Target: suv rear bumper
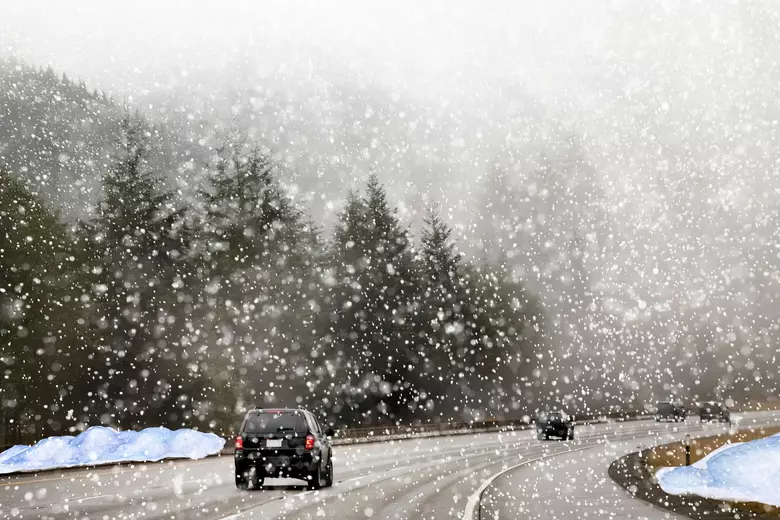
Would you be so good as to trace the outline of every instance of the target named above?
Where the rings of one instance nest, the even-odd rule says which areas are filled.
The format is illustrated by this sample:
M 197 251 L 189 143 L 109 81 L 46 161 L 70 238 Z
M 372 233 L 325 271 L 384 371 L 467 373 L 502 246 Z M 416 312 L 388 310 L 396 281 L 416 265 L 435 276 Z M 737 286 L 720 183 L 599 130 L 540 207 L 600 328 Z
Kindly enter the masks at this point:
M 573 427 L 568 427 L 564 425 L 559 426 L 549 426 L 541 428 L 537 428 L 537 435 L 559 436 L 563 436 L 568 435 L 570 431 L 573 431 Z
M 729 417 L 719 414 L 700 414 L 700 421 L 715 422 L 729 422 Z
M 235 469 L 237 475 L 254 467 L 260 476 L 272 478 L 277 477 L 304 478 L 316 470 L 320 461 L 319 453 L 311 452 L 282 455 L 275 453 L 265 453 L 261 451 L 235 452 Z

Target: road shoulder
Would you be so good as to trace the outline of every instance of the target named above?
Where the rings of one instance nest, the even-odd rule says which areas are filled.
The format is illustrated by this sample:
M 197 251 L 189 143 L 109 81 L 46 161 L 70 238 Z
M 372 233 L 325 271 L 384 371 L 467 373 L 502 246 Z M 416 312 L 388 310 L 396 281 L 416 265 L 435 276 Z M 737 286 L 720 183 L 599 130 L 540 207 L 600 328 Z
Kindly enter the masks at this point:
M 483 497 L 481 518 L 493 520 L 524 518 L 614 518 L 630 518 L 638 520 L 667 520 L 675 516 L 666 511 L 656 507 L 647 502 L 633 499 L 627 495 L 625 490 L 610 478 L 606 461 L 614 460 L 635 450 L 637 440 L 604 444 L 585 451 L 560 455 L 520 468 L 503 476 L 488 489 Z
M 651 450 L 647 449 L 640 452 L 632 452 L 617 459 L 609 466 L 609 477 L 633 497 L 674 513 L 698 520 L 731 520 L 738 519 L 765 520 L 776 519 L 777 517 L 737 508 L 723 501 L 709 499 L 696 496 L 687 496 L 671 495 L 664 492 L 658 484 L 650 468 L 645 462 Z

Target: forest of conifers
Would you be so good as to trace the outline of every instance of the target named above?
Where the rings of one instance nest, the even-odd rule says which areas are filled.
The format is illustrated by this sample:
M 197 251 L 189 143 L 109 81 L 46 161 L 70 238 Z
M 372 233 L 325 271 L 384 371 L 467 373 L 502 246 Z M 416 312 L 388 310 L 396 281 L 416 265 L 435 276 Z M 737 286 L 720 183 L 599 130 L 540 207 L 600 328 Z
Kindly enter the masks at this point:
M 329 219 L 300 196 L 302 182 L 262 137 L 227 126 L 212 144 L 146 116 L 130 103 L 122 105 L 76 81 L 14 61 L 0 61 L 0 393 L 2 398 L 0 444 L 35 440 L 45 435 L 78 431 L 90 425 L 194 427 L 228 433 L 249 406 L 305 406 L 337 426 L 449 421 L 522 416 L 544 406 L 561 406 L 573 411 L 637 410 L 659 397 L 764 399 L 774 391 L 773 308 L 772 271 L 757 269 L 751 278 L 729 278 L 729 282 L 765 287 L 743 321 L 734 321 L 729 315 L 730 287 L 713 281 L 711 294 L 694 302 L 702 291 L 679 289 L 689 304 L 671 305 L 665 298 L 674 288 L 669 283 L 648 288 L 657 300 L 635 294 L 636 280 L 646 280 L 645 259 L 629 246 L 575 135 L 520 186 L 501 161 L 474 185 L 474 197 L 453 208 L 431 196 L 417 216 L 410 219 L 384 185 L 389 176 L 379 166 L 351 174 L 358 180 L 338 196 Z M 685 242 L 675 262 L 694 274 L 702 261 Z M 477 205 L 473 222 L 455 230 L 450 214 Z M 692 226 L 688 202 L 665 187 L 679 204 L 678 227 Z M 771 258 L 770 242 L 752 259 Z M 708 285 L 706 277 L 690 275 L 693 284 Z M 703 242 L 717 244 L 720 235 L 714 234 Z

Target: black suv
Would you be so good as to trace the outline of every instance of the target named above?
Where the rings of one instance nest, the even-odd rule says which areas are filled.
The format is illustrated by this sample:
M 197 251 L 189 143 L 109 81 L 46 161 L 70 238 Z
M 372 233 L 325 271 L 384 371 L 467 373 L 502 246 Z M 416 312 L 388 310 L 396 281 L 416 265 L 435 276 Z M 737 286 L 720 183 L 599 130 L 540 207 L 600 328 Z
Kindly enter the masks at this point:
M 536 420 L 537 440 L 546 440 L 552 437 L 557 437 L 563 440 L 574 440 L 574 423 L 573 419 L 563 412 L 542 412 L 537 415 Z
M 238 489 L 258 489 L 266 478 L 282 477 L 306 480 L 310 489 L 318 489 L 333 485 L 333 472 L 332 451 L 328 437 L 334 435 L 331 428 L 324 429 L 314 415 L 308 411 L 297 409 L 254 409 L 247 413 L 235 441 L 235 481 Z
M 683 406 L 679 404 L 665 401 L 656 403 L 656 411 L 655 418 L 656 422 L 666 421 L 679 422 L 684 422 L 686 418 L 687 412 Z
M 713 422 L 711 421 L 730 423 L 730 412 L 725 404 L 717 402 L 705 402 L 700 404 L 699 413 L 701 422 Z

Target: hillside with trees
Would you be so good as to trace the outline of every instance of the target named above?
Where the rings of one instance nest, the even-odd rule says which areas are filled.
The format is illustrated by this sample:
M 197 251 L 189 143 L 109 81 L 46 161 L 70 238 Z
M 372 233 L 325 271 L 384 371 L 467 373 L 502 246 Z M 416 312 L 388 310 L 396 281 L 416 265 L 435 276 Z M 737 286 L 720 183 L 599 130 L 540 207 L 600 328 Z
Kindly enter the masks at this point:
M 34 152 L 31 143 L 9 143 L 0 199 L 2 230 L 0 234 L 0 339 L 3 349 L 5 442 L 20 442 L 103 423 L 132 429 L 150 425 L 193 426 L 228 432 L 241 410 L 254 405 L 306 405 L 337 425 L 380 424 L 469 419 L 525 413 L 529 405 L 523 390 L 532 373 L 536 351 L 542 348 L 543 315 L 539 302 L 501 267 L 465 259 L 438 210 L 431 207 L 419 239 L 414 238 L 376 174 L 359 190 L 348 193 L 334 230 L 320 228 L 284 186 L 285 169 L 246 136 L 229 133 L 204 167 L 207 174 L 195 200 L 184 203 L 171 188 L 166 163 L 166 133 L 139 114 L 124 111 L 114 125 L 74 138 L 96 143 L 105 160 L 87 160 L 100 184 L 93 202 L 77 221 L 60 215 L 55 190 L 36 190 L 37 171 L 46 171 L 52 187 L 68 175 L 83 176 L 81 169 L 69 170 L 70 161 L 49 162 L 49 152 Z M 90 93 L 91 111 L 106 99 Z M 49 72 L 24 70 L 34 78 L 51 77 Z
M 639 118 L 659 145 L 652 151 L 621 140 L 614 156 L 571 115 L 549 114 L 520 90 L 498 85 L 489 103 L 477 107 L 425 105 L 376 88 L 328 82 L 323 76 L 283 91 L 279 78 L 249 75 L 224 98 L 209 92 L 202 77 L 179 103 L 161 93 L 147 113 L 52 71 L 0 59 L 0 269 L 0 333 L 7 440 L 29 439 L 100 423 L 132 428 L 150 424 L 187 425 L 226 430 L 245 407 L 261 404 L 302 404 L 341 425 L 521 416 L 549 404 L 588 410 L 637 409 L 659 396 L 761 399 L 777 391 L 773 372 L 777 293 L 777 211 L 760 182 L 738 185 L 708 156 L 680 151 L 658 122 Z M 744 159 L 756 173 L 775 159 Z M 738 196 L 750 201 L 746 209 L 736 206 Z M 703 136 L 700 149 L 715 150 Z

